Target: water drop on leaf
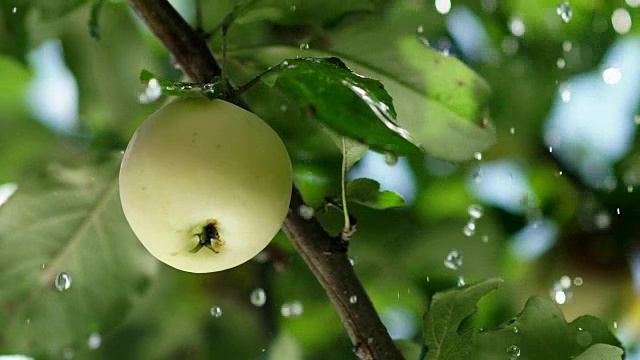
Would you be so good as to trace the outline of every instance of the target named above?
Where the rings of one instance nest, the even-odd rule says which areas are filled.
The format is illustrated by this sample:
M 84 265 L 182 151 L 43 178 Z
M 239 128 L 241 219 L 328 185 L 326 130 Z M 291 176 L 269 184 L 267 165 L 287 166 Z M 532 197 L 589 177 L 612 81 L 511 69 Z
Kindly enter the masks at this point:
M 356 295 L 352 295 L 349 299 L 349 302 L 352 304 L 356 304 L 358 300 L 358 299 Z
M 509 354 L 510 358 L 510 360 L 515 360 L 519 358 L 521 354 L 521 350 L 520 349 L 517 345 L 513 344 L 514 345 L 510 345 L 507 349 L 507 353 Z
M 72 280 L 70 274 L 69 274 L 65 272 L 61 272 L 56 275 L 55 282 L 55 286 L 58 291 L 64 291 L 69 289 L 71 285 Z
M 90 349 L 94 350 L 100 347 L 102 340 L 102 336 L 98 333 L 91 333 L 88 339 L 88 340 L 87 344 Z

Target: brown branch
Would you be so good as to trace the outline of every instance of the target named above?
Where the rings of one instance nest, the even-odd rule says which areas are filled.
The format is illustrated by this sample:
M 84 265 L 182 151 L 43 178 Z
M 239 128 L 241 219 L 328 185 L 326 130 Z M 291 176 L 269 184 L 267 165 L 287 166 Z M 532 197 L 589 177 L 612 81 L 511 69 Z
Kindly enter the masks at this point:
M 284 230 L 327 293 L 338 312 L 354 346 L 354 351 L 359 358 L 370 360 L 389 360 L 404 359 L 395 346 L 355 273 L 347 255 L 345 243 L 338 239 L 332 238 L 322 227 L 315 218 L 307 220 L 299 216 L 298 211 L 303 202 L 299 192 L 294 187 L 288 216 L 283 226 Z M 177 62 L 191 79 L 198 82 L 209 82 L 216 76 L 221 76 L 221 71 L 202 37 L 188 25 L 166 0 L 128 0 L 131 6 L 152 31 L 172 54 Z
M 166 0 L 128 0 L 131 6 L 148 27 L 169 51 L 173 55 L 175 62 L 181 66 L 183 71 L 195 82 L 212 82 L 216 76 L 221 76 L 221 69 L 213 57 L 205 41 L 179 14 Z

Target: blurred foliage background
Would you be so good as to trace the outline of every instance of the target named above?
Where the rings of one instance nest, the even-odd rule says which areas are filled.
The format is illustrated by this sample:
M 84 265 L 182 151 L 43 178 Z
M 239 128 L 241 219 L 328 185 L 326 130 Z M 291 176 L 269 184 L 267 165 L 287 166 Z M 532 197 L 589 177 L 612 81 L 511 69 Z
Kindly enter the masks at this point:
M 377 211 L 355 206 L 351 210 L 359 223 L 349 251 L 354 265 L 393 338 L 418 340 L 428 296 L 438 290 L 493 277 L 505 278 L 505 284 L 481 302 L 478 325 L 488 329 L 515 316 L 532 294 L 556 300 L 569 321 L 584 313 L 601 317 L 622 340 L 633 360 L 640 341 L 640 187 L 640 150 L 635 135 L 640 119 L 640 2 L 636 0 L 574 0 L 562 4 L 557 1 L 497 0 L 465 1 L 429 0 L 318 1 L 266 0 L 257 2 L 229 29 L 226 71 L 235 84 L 242 84 L 281 57 L 331 55 L 376 65 L 381 60 L 377 51 L 408 35 L 439 51 L 462 60 L 488 81 L 492 91 L 488 108 L 497 139 L 492 148 L 468 152 L 467 161 L 455 163 L 436 158 L 434 152 L 397 160 L 370 151 L 351 169 L 350 178 L 370 177 L 404 196 L 408 205 L 400 210 Z M 123 149 L 136 127 L 162 103 L 140 104 L 138 95 L 145 85 L 138 80 L 142 68 L 174 81 L 182 76 L 163 47 L 137 18 L 124 1 L 47 1 L 1 0 L 0 15 L 0 204 L 41 166 L 55 159 L 78 159 Z M 255 260 L 228 271 L 206 275 L 185 274 L 161 264 L 150 268 L 146 284 L 124 294 L 128 304 L 110 327 L 100 323 L 86 326 L 86 336 L 50 346 L 61 358 L 98 359 L 352 359 L 351 344 L 330 302 L 288 240 L 282 234 Z M 283 136 L 295 163 L 296 182 L 313 205 L 339 190 L 341 155 L 336 145 L 285 96 L 257 86 L 245 95 L 249 105 Z M 231 1 L 171 1 L 190 23 L 196 24 L 196 2 L 202 7 L 202 29 L 214 31 L 236 3 Z M 406 64 L 390 63 L 370 67 L 392 80 Z M 340 213 L 319 214 L 330 229 L 340 228 Z M 220 31 L 212 33 L 210 45 L 221 60 Z M 126 291 L 116 286 L 103 290 L 98 282 L 89 286 L 99 297 L 100 291 Z M 0 338 L 11 338 L 12 327 L 2 325 Z M 446 146 L 448 130 L 444 129 L 434 135 Z M 12 344 L 3 343 L 0 352 L 13 351 Z M 419 63 L 421 58 L 409 58 L 406 63 Z M 395 102 L 408 101 L 392 93 Z M 47 236 L 29 232 L 23 236 Z

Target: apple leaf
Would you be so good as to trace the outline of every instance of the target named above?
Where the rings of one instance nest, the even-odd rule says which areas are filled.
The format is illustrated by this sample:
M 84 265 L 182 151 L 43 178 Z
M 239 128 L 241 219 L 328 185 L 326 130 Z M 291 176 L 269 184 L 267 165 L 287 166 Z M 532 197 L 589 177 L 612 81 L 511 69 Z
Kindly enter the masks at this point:
M 502 283 L 503 279 L 490 279 L 485 281 L 459 288 L 452 289 L 437 293 L 433 296 L 430 307 L 425 317 L 424 334 L 427 351 L 425 359 L 430 360 L 448 360 L 467 359 L 472 349 L 472 344 L 475 334 L 475 330 L 468 326 L 467 319 L 477 312 L 476 303 L 489 292 L 498 288 Z
M 569 359 L 584 353 L 591 346 L 599 343 L 621 348 L 621 343 L 609 330 L 606 324 L 601 320 L 592 316 L 582 316 L 568 324 L 559 308 L 553 300 L 537 297 L 531 297 L 527 302 L 524 309 L 515 319 L 496 330 L 480 333 L 473 353 L 476 359 L 494 359 L 505 355 L 509 347 L 518 347 L 521 359 Z M 594 356 L 602 351 L 598 348 L 591 351 L 584 356 Z
M 147 289 L 156 271 L 158 262 L 147 253 L 130 229 L 122 212 L 118 194 L 118 173 L 120 157 L 94 163 L 70 167 L 59 164 L 51 164 L 41 171 L 18 183 L 18 189 L 0 208 L 0 281 L 0 321 L 1 325 L 0 349 L 13 353 L 21 353 L 40 358 L 62 358 L 64 348 L 79 349 L 85 347 L 90 334 L 108 331 L 121 322 L 134 301 Z M 71 285 L 64 291 L 64 283 Z M 57 279 L 65 280 L 56 284 Z
M 340 135 L 362 142 L 379 151 L 390 151 L 403 155 L 417 153 L 419 149 L 408 132 L 396 124 L 396 115 L 391 98 L 380 82 L 353 73 L 340 59 L 333 57 L 325 58 L 307 58 L 287 59 L 261 76 L 261 80 L 267 84 L 276 86 L 287 91 L 288 95 L 296 99 L 301 106 L 305 107 L 308 116 L 317 120 Z
M 355 203 L 374 209 L 382 210 L 392 208 L 402 207 L 406 205 L 405 201 L 401 195 L 389 190 L 380 191 L 380 185 L 377 181 L 367 178 L 360 178 L 350 181 L 347 185 L 346 192 L 348 201 Z
M 393 342 L 400 351 L 405 359 L 410 360 L 419 360 L 422 352 L 422 346 L 412 341 L 400 339 Z
M 620 347 L 600 343 L 591 346 L 581 354 L 574 359 L 577 360 L 619 360 L 623 358 L 624 352 Z

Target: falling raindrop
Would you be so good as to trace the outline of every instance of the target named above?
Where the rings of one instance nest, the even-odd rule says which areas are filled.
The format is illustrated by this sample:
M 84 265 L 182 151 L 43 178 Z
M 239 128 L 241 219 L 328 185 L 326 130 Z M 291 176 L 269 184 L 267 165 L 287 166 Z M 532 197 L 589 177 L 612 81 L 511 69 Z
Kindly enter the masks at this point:
M 570 278 L 567 276 L 563 276 L 560 280 L 555 282 L 552 287 L 550 291 L 550 295 L 555 302 L 561 305 L 567 303 L 571 298 L 573 294 L 571 287 L 572 283 Z
M 309 49 L 309 44 L 307 43 L 302 43 L 303 44 L 300 44 L 299 48 L 301 49 L 299 50 L 304 50 Z
M 419 25 L 417 28 L 417 32 L 418 34 L 422 34 L 424 32 L 424 28 L 423 25 Z
M 356 295 L 352 295 L 349 299 L 349 302 L 352 304 L 356 304 L 358 300 L 358 299 Z
M 563 2 L 557 6 L 556 11 L 557 15 L 561 18 L 564 23 L 568 23 L 571 21 L 572 17 L 572 11 L 571 7 L 568 2 Z
M 465 280 L 463 276 L 459 276 L 457 280 L 457 286 L 460 287 L 465 286 L 466 284 Z
M 611 19 L 612 24 L 615 31 L 620 34 L 625 34 L 629 32 L 631 28 L 632 24 L 632 20 L 631 16 L 627 10 L 623 8 L 617 8 L 613 13 Z
M 482 160 L 482 153 L 478 152 L 475 152 L 474 154 L 474 158 L 479 161 Z
M 476 225 L 475 224 L 474 219 L 470 219 L 467 223 L 463 228 L 463 234 L 468 237 L 474 235 L 476 229 Z
M 477 204 L 473 204 L 468 207 L 468 213 L 472 218 L 477 219 L 481 218 L 483 215 L 483 209 L 481 205 Z
M 303 219 L 308 220 L 312 219 L 314 215 L 314 209 L 306 204 L 301 204 L 298 209 L 298 213 Z
M 613 328 L 616 329 L 618 328 L 618 324 L 617 321 L 614 321 L 613 324 Z
M 299 316 L 303 314 L 303 304 L 298 301 L 294 301 L 292 302 L 283 304 L 281 308 L 281 315 L 284 317 L 295 317 Z
M 352 267 L 353 266 L 355 265 L 355 260 L 353 258 L 349 258 L 349 261 Z
M 210 313 L 212 316 L 217 318 L 221 317 L 223 313 L 222 308 L 216 305 L 213 305 L 210 309 Z
M 632 185 L 628 185 L 627 188 L 627 192 L 631 193 L 632 191 L 633 193 L 634 187 Z
M 521 354 L 521 350 L 520 349 L 517 345 L 513 344 L 514 345 L 510 345 L 507 349 L 507 353 L 509 354 L 510 358 L 510 360 L 515 360 L 519 358 Z
M 17 7 L 13 7 L 12 10 L 12 14 L 16 14 L 17 12 Z
M 70 348 L 66 347 L 68 348 L 64 348 L 62 354 L 63 352 L 63 358 L 69 360 L 74 358 L 75 354 L 75 353 L 74 349 Z
M 57 290 L 61 292 L 69 289 L 71 285 L 72 280 L 70 274 L 69 274 L 65 272 L 61 272 L 56 275 L 55 282 L 55 286 Z
M 512 34 L 517 37 L 524 35 L 526 28 L 524 22 L 518 17 L 512 17 L 509 22 L 509 28 Z
M 259 307 L 263 306 L 266 302 L 267 299 L 265 291 L 263 288 L 256 288 L 251 292 L 250 296 L 250 300 L 253 305 Z
M 450 269 L 455 270 L 456 270 L 460 268 L 463 264 L 463 255 L 461 251 L 454 249 L 447 254 L 447 255 L 444 261 L 445 268 L 446 267 Z
M 94 350 L 100 347 L 101 345 L 102 339 L 101 334 L 93 332 L 95 333 L 91 333 L 88 339 L 87 343 L 88 347 L 92 350 Z
M 393 165 L 397 164 L 398 160 L 398 156 L 396 153 L 392 152 L 386 152 L 384 158 L 385 156 L 385 163 L 388 165 Z
M 515 133 L 515 128 L 513 127 L 511 127 L 509 131 L 510 133 L 510 135 L 514 135 Z
M 602 77 L 605 83 L 610 85 L 614 85 L 620 82 L 622 78 L 622 72 L 618 69 L 614 67 L 609 67 L 602 72 Z
M 513 332 L 517 334 L 519 331 L 519 330 L 515 325 L 513 328 Z
M 568 40 L 564 40 L 566 41 L 563 41 L 562 48 L 564 52 L 570 52 L 572 49 L 572 42 Z
M 556 64 L 559 69 L 564 69 L 566 66 L 566 62 L 564 58 L 558 58 Z
M 571 91 L 568 84 L 567 83 L 563 83 L 558 86 L 558 90 L 560 94 L 562 101 L 565 102 L 565 103 L 570 101 L 571 97 Z
M 435 0 L 435 5 L 437 12 L 444 15 L 445 14 L 449 13 L 451 9 L 451 0 Z

